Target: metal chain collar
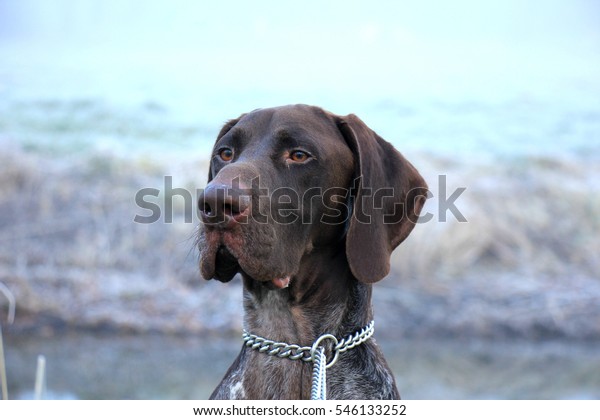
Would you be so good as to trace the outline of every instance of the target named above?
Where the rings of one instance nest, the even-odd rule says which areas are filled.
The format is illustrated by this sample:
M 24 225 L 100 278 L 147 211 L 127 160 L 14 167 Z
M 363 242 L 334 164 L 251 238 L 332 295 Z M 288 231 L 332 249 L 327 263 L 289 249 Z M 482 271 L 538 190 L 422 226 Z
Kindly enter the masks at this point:
M 340 353 L 343 353 L 367 341 L 374 334 L 374 321 L 371 321 L 368 325 L 355 333 L 339 340 L 333 334 L 325 334 L 320 336 L 310 347 L 273 341 L 250 333 L 244 329 L 242 337 L 246 346 L 262 353 L 281 358 L 287 358 L 293 360 L 301 360 L 305 362 L 312 362 L 314 365 L 311 399 L 326 399 L 326 378 L 325 373 L 326 369 L 331 367 L 338 359 Z M 328 339 L 334 341 L 333 354 L 331 361 L 327 363 L 325 353 L 325 348 L 321 346 L 321 342 Z

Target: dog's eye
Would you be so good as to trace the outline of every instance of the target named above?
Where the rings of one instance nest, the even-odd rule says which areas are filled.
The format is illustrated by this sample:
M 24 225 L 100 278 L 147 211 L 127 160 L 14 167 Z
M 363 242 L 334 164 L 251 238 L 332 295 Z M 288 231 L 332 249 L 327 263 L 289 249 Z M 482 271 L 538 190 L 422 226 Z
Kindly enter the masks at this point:
M 303 151 L 299 150 L 295 150 L 290 153 L 290 159 L 296 162 L 301 162 L 299 163 L 306 161 L 310 156 L 309 154 Z
M 227 162 L 232 160 L 234 155 L 233 150 L 229 148 L 224 148 L 219 151 L 219 156 L 223 161 Z

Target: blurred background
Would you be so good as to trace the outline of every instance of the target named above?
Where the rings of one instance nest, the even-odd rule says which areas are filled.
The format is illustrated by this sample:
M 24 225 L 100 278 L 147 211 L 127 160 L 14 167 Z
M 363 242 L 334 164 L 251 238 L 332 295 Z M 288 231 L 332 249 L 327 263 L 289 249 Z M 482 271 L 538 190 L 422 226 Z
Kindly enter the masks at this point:
M 199 275 L 193 237 L 199 219 L 185 220 L 187 202 L 166 188 L 165 177 L 193 194 L 206 183 L 208 153 L 223 122 L 249 110 L 291 103 L 315 104 L 338 114 L 354 113 L 395 146 L 424 174 L 434 195 L 425 208 L 435 219 L 418 226 L 394 254 L 392 273 L 375 287 L 376 337 L 383 346 L 404 398 L 600 398 L 600 24 L 600 6 L 593 0 L 408 2 L 312 1 L 291 4 L 278 1 L 233 2 L 80 0 L 0 0 L 0 281 L 17 305 L 14 323 L 8 323 L 9 300 L 0 294 L 0 319 L 10 398 L 33 398 L 37 354 L 46 356 L 46 398 L 207 398 L 241 347 L 241 283 L 204 282 Z M 155 202 L 163 210 L 159 221 L 149 224 L 134 223 L 133 217 L 150 213 L 136 205 L 135 195 L 142 187 L 159 189 Z M 467 188 L 454 203 L 467 222 L 440 208 L 457 188 Z M 172 203 L 174 215 L 170 224 L 164 210 Z

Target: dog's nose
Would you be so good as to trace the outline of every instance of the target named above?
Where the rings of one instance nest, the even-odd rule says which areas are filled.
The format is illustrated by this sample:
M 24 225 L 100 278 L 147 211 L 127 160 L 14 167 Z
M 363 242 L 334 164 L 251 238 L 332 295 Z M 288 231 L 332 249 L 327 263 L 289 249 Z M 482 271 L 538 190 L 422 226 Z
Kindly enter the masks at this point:
M 249 192 L 238 186 L 233 187 L 218 183 L 209 183 L 206 188 L 199 197 L 198 204 L 200 216 L 203 223 L 212 225 L 216 225 L 222 228 L 227 228 L 232 227 L 235 222 L 241 223 L 247 215 L 250 204 L 250 199 Z

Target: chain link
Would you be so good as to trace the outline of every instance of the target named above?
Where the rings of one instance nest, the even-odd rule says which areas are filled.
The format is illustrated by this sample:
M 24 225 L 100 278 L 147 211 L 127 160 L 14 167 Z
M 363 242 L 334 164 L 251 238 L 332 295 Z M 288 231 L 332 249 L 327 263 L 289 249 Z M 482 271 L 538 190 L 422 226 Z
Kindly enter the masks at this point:
M 246 346 L 263 353 L 281 358 L 288 358 L 292 360 L 301 360 L 305 362 L 314 362 L 314 357 L 311 353 L 311 347 L 272 341 L 248 332 L 244 329 L 242 337 Z M 339 340 L 333 349 L 335 353 L 343 353 L 367 341 L 374 334 L 374 321 L 371 321 L 367 326 L 353 334 L 348 335 L 346 338 Z M 329 333 L 316 339 L 315 344 L 320 342 L 324 336 L 331 336 Z
M 269 355 L 284 358 L 288 358 L 292 360 L 300 360 L 308 362 L 312 360 L 310 353 L 310 347 L 301 347 L 297 345 L 290 345 L 280 342 L 275 342 L 253 334 L 251 334 L 244 330 L 242 337 L 246 346 L 263 353 L 267 353 Z
M 368 340 L 374 334 L 374 321 L 371 321 L 367 326 L 354 334 L 350 334 L 346 338 L 339 340 L 334 336 L 330 334 L 324 334 L 317 338 L 311 347 L 272 341 L 248 332 L 244 329 L 242 337 L 246 346 L 263 353 L 281 358 L 287 358 L 293 360 L 300 360 L 313 363 L 313 373 L 311 393 L 311 399 L 326 400 L 326 370 L 330 367 L 337 361 L 340 354 L 361 344 Z M 331 361 L 328 364 L 325 353 L 325 347 L 320 345 L 323 340 L 332 340 L 335 344 L 333 348 L 334 353 Z
M 326 389 L 326 375 L 327 363 L 325 354 L 325 350 L 323 347 L 319 347 L 314 354 L 314 358 L 312 379 L 311 394 L 311 400 L 327 400 Z

